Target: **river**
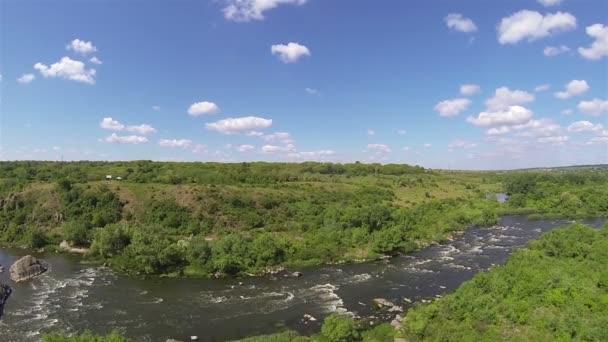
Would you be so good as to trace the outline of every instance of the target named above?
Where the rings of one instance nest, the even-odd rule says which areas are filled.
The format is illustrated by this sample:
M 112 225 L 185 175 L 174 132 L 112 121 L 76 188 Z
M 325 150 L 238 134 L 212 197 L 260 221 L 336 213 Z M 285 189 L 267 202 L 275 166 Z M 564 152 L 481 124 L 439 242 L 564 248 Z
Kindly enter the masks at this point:
M 514 249 L 525 246 L 526 242 L 539 237 L 542 233 L 569 222 L 564 220 L 546 221 L 530 221 L 520 216 L 503 217 L 495 227 L 471 228 L 450 242 L 432 246 L 406 256 L 371 263 L 318 267 L 301 270 L 304 275 L 298 278 L 276 277 L 213 280 L 156 278 L 143 279 L 122 275 L 105 268 L 81 263 L 80 257 L 53 253 L 33 254 L 51 265 L 48 272 L 27 283 L 15 284 L 9 280 L 8 267 L 15 260 L 29 252 L 17 249 L 0 249 L 0 264 L 5 266 L 6 271 L 0 275 L 0 279 L 12 287 L 13 292 L 5 307 L 5 315 L 0 322 L 0 341 L 37 341 L 41 333 L 51 331 L 78 331 L 89 330 L 104 334 L 115 328 L 137 341 L 164 341 L 168 338 L 187 340 L 193 334 L 205 341 L 223 341 L 257 334 L 274 332 L 285 326 L 306 333 L 317 331 L 321 320 L 335 311 L 366 317 L 376 314 L 371 306 L 373 298 L 382 297 L 401 305 L 405 299 L 415 302 L 434 298 L 453 291 L 461 284 L 479 272 L 496 265 L 504 264 Z M 583 221 L 599 228 L 606 220 Z M 303 318 L 305 313 L 317 318 L 318 322 L 309 322 Z

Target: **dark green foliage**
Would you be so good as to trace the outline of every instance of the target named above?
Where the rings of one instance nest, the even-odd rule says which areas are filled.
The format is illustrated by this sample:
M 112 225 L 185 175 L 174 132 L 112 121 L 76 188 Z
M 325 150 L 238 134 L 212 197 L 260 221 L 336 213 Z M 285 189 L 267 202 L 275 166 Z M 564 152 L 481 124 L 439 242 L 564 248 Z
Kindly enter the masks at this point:
M 579 225 L 558 229 L 546 234 L 540 239 L 530 243 L 527 250 L 517 251 L 505 266 L 478 275 L 471 281 L 464 284 L 456 292 L 430 304 L 420 306 L 408 312 L 404 330 L 409 341 L 604 341 L 608 339 L 608 288 L 604 285 L 608 279 L 608 226 L 601 231 Z
M 69 242 L 74 245 L 81 246 L 89 246 L 92 236 L 91 227 L 84 222 L 79 220 L 74 220 L 66 223 L 62 226 L 63 232 L 63 237 Z
M 334 314 L 327 317 L 324 321 L 321 331 L 321 335 L 331 342 L 346 342 L 359 341 L 360 335 L 355 322 L 351 317 L 347 316 Z

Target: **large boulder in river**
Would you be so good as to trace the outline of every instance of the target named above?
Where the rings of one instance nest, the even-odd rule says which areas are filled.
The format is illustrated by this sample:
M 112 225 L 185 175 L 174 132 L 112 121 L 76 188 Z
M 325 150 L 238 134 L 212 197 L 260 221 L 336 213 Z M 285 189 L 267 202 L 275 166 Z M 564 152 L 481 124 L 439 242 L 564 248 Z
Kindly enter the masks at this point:
M 40 262 L 41 261 L 30 255 L 28 255 L 18 260 L 11 266 L 9 270 L 11 279 L 16 282 L 26 281 L 39 275 L 43 273 L 47 270 L 47 267 Z
M 373 300 L 373 304 L 374 308 L 378 310 L 382 309 L 386 309 L 394 307 L 396 305 L 391 302 L 383 298 L 376 298 L 374 299 Z

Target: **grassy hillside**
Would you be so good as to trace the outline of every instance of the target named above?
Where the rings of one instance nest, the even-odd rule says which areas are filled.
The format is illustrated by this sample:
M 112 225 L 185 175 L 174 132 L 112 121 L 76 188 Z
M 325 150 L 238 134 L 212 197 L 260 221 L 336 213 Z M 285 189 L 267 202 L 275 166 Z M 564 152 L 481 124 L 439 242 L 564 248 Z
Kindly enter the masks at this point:
M 608 247 L 608 225 L 601 232 L 582 225 L 575 225 L 547 233 L 539 240 L 530 243 L 527 249 L 516 251 L 506 265 L 478 275 L 451 294 L 430 304 L 422 305 L 409 311 L 405 320 L 406 324 L 403 332 L 409 341 L 608 341 Z
M 466 226 L 494 224 L 500 214 L 524 213 L 542 217 L 595 217 L 608 215 L 608 172 L 584 171 L 554 173 L 544 172 L 520 172 L 510 173 L 433 171 L 404 165 L 306 163 L 298 164 L 263 163 L 221 164 L 217 163 L 161 163 L 138 161 L 113 163 L 95 162 L 62 163 L 48 162 L 0 162 L 0 242 L 37 247 L 59 244 L 64 239 L 77 246 L 92 247 L 90 255 L 128 273 L 203 276 L 214 274 L 260 273 L 281 266 L 303 266 L 325 263 L 367 260 L 383 255 L 407 252 L 444 239 Z M 485 195 L 504 191 L 512 194 L 511 200 L 502 206 Z M 112 175 L 114 180 L 104 181 L 106 175 Z

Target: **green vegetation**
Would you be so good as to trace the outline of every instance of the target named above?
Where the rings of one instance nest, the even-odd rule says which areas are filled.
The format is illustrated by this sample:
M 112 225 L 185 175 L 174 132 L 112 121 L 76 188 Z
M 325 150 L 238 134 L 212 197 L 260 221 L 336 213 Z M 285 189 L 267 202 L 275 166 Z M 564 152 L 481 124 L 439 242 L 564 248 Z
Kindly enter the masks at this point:
M 89 332 L 84 333 L 79 335 L 69 335 L 62 333 L 55 333 L 45 334 L 41 339 L 42 342 L 126 342 L 130 341 L 119 333 L 115 331 L 105 336 L 95 335 Z
M 160 274 L 194 276 L 256 274 L 280 267 L 299 267 L 319 264 L 370 260 L 386 254 L 406 253 L 445 239 L 470 225 L 490 225 L 497 222 L 499 215 L 518 213 L 532 214 L 536 217 L 603 217 L 608 215 L 608 173 L 605 168 L 557 172 L 456 172 L 432 171 L 406 165 L 304 163 L 298 164 L 276 163 L 165 163 L 137 161 L 133 162 L 85 162 L 67 163 L 45 162 L 0 162 L 0 242 L 39 248 L 49 244 L 56 246 L 64 239 L 74 246 L 91 247 L 89 257 L 107 263 L 116 269 L 135 274 Z M 501 205 L 485 195 L 503 191 L 510 192 L 513 200 Z M 105 181 L 105 175 L 121 176 L 122 180 Z
M 359 322 L 348 316 L 334 314 L 327 317 L 324 321 L 320 333 L 312 336 L 302 336 L 295 332 L 291 331 L 287 331 L 275 334 L 258 336 L 247 338 L 238 342 L 394 342 L 395 330 L 390 324 L 381 324 L 371 328 L 363 326 L 363 322 Z
M 456 292 L 429 304 L 416 307 L 408 312 L 403 333 L 410 341 L 608 341 L 608 226 L 599 231 L 582 225 L 573 225 L 549 232 L 540 239 L 529 244 L 527 249 L 516 251 L 505 266 L 480 274 L 459 288 Z

